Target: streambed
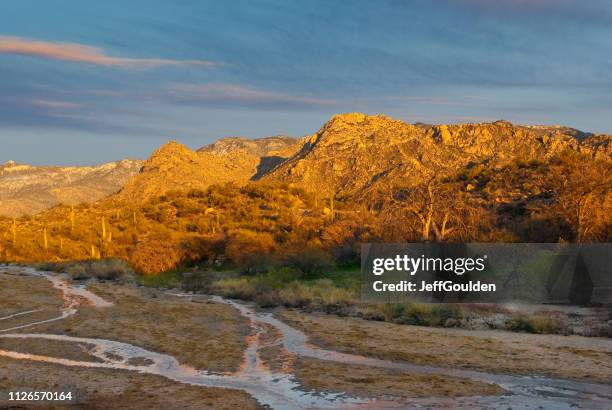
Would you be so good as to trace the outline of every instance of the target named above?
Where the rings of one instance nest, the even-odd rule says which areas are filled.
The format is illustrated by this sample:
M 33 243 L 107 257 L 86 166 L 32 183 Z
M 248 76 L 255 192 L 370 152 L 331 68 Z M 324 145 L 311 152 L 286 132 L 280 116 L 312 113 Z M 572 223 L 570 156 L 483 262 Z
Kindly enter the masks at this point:
M 72 285 L 58 275 L 27 268 L 10 266 L 1 268 L 7 273 L 41 276 L 50 281 L 61 293 L 64 305 L 60 316 L 43 321 L 37 321 L 10 328 L 3 328 L 0 317 L 0 338 L 52 340 L 94 346 L 89 352 L 98 361 L 84 361 L 2 350 L 0 356 L 23 360 L 37 361 L 77 367 L 118 369 L 159 375 L 178 382 L 199 386 L 228 388 L 246 391 L 261 403 L 277 409 L 312 408 L 420 408 L 424 407 L 451 408 L 568 408 L 612 408 L 612 386 L 536 376 L 516 376 L 461 369 L 419 365 L 403 362 L 383 360 L 320 348 L 310 344 L 306 335 L 276 318 L 272 313 L 259 311 L 246 304 L 213 296 L 209 298 L 212 302 L 230 305 L 249 320 L 251 330 L 243 364 L 237 372 L 221 374 L 196 369 L 180 363 L 172 356 L 154 352 L 126 343 L 111 340 L 36 333 L 14 333 L 15 330 L 21 330 L 52 321 L 61 320 L 77 313 L 78 307 L 85 304 L 102 309 L 113 305 L 81 286 Z M 500 396 L 449 398 L 445 397 L 432 397 L 395 401 L 384 401 L 333 393 L 305 390 L 296 379 L 290 365 L 282 366 L 283 371 L 272 371 L 260 356 L 260 350 L 271 345 L 282 349 L 287 362 L 296 356 L 352 365 L 359 365 L 388 369 L 393 371 L 461 378 L 498 385 L 512 394 Z M 268 327 L 275 329 L 282 336 L 273 340 L 262 337 Z M 198 295 L 184 294 L 172 294 L 171 296 L 190 299 L 203 297 Z M 10 316 L 28 316 L 33 310 L 16 313 Z

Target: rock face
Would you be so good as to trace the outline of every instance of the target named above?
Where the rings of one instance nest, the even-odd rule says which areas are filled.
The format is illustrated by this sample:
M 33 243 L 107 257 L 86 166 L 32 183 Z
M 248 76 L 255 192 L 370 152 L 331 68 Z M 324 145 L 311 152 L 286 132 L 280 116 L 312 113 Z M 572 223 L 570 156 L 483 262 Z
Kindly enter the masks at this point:
M 234 156 L 239 155 L 247 157 L 250 156 L 258 158 L 259 162 L 256 173 L 250 179 L 257 180 L 274 168 L 299 151 L 304 142 L 299 139 L 285 136 L 274 136 L 265 138 L 253 139 L 249 139 L 242 137 L 233 137 L 225 138 L 202 148 L 197 152 L 210 153 L 219 155 Z
M 314 135 L 306 139 L 300 151 L 264 176 L 264 180 L 287 182 L 326 194 L 358 195 L 385 185 L 411 185 L 425 180 L 433 176 L 449 174 L 471 163 L 502 163 L 515 160 L 543 160 L 566 149 L 584 152 L 594 156 L 612 158 L 611 136 L 592 136 L 569 128 L 538 126 L 517 126 L 505 121 L 489 123 L 450 125 L 412 125 L 384 116 L 369 116 L 357 113 L 335 115 Z
M 139 172 L 143 162 L 138 160 L 123 160 L 90 167 L 75 167 L 35 166 L 24 164 L 20 164 L 10 161 L 0 165 L 0 215 L 14 217 L 33 214 L 54 206 L 60 203 L 69 204 L 75 204 L 97 201 L 120 190 L 128 179 Z
M 163 195 L 166 191 L 179 190 L 204 189 L 213 184 L 221 184 L 229 182 L 243 184 L 251 180 L 255 180 L 294 153 L 299 147 L 298 140 L 286 137 L 274 137 L 251 140 L 234 137 L 220 140 L 196 151 L 176 142 L 172 141 L 159 148 L 145 163 L 140 173 L 132 178 L 114 199 L 125 201 L 143 202 L 153 197 Z

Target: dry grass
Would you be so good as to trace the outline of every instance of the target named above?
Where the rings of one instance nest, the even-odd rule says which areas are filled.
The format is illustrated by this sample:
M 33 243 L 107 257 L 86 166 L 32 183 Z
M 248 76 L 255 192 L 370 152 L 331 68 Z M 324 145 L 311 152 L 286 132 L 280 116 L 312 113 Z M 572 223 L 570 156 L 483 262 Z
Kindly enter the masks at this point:
M 221 372 L 233 371 L 239 368 L 246 343 L 245 338 L 249 332 L 248 323 L 231 307 L 218 304 L 192 303 L 185 299 L 153 293 L 147 294 L 145 289 L 133 287 L 121 287 L 103 284 L 97 284 L 91 288 L 98 295 L 113 302 L 114 306 L 102 309 L 88 308 L 80 308 L 79 314 L 51 327 L 52 331 L 68 334 L 72 336 L 102 338 L 126 342 L 154 351 L 165 353 L 175 357 L 181 362 L 198 368 Z
M 180 362 L 199 368 L 222 372 L 238 370 L 246 343 L 245 338 L 249 332 L 248 323 L 231 307 L 218 304 L 192 303 L 184 299 L 165 295 L 153 290 L 131 286 L 120 286 L 109 284 L 97 284 L 90 287 L 94 292 L 115 304 L 108 308 L 80 307 L 78 314 L 61 321 L 36 326 L 36 333 L 66 334 L 72 336 L 110 339 L 129 343 L 151 350 L 175 356 Z M 50 304 L 62 304 L 58 294 L 45 279 L 10 276 L 1 290 L 9 299 L 0 301 L 0 305 L 8 314 Z M 33 317 L 27 315 L 19 321 L 29 323 Z M 19 307 L 8 310 L 14 300 Z M 20 332 L 32 332 L 30 327 Z M 1 328 L 6 328 L 5 323 L 0 322 Z
M 88 353 L 95 346 L 84 343 L 74 343 L 54 340 L 42 339 L 29 339 L 7 338 L 0 338 L 0 349 L 23 353 L 53 357 L 62 358 L 79 361 L 98 362 L 102 362 L 102 360 Z
M 385 369 L 356 365 L 350 365 L 330 362 L 313 359 L 299 358 L 296 364 L 296 375 L 298 380 L 308 389 L 333 392 L 344 392 L 361 397 L 373 397 L 382 398 L 391 396 L 397 398 L 425 397 L 438 396 L 448 397 L 500 395 L 506 391 L 495 385 L 453 377 L 433 375 L 402 373 Z
M 458 329 L 427 328 L 368 321 L 317 314 L 303 314 L 285 310 L 281 315 L 281 319 L 305 331 L 314 343 L 336 350 L 393 360 L 399 360 L 420 364 L 479 369 L 496 373 L 537 374 L 609 383 L 612 372 L 612 345 L 608 339 L 590 338 L 576 336 L 538 335 L 500 331 L 473 331 Z M 597 356 L 583 354 L 583 350 L 599 352 Z
M 191 386 L 178 383 L 162 377 L 126 371 L 102 369 L 92 369 L 68 367 L 52 364 L 38 363 L 0 358 L 0 408 L 13 408 L 14 402 L 7 401 L 7 392 L 28 389 L 43 391 L 71 391 L 76 398 L 77 405 L 72 404 L 46 403 L 42 404 L 37 408 L 52 409 L 71 409 L 76 408 L 89 410 L 122 409 L 144 410 L 155 409 L 183 409 L 188 410 L 211 409 L 260 409 L 260 405 L 246 393 L 236 390 Z
M 62 307 L 63 303 L 59 296 L 59 291 L 51 287 L 46 279 L 31 277 L 4 274 L 0 273 L 0 317 L 6 316 L 23 311 L 44 308 L 57 308 Z M 1 323 L 2 328 L 8 327 Z

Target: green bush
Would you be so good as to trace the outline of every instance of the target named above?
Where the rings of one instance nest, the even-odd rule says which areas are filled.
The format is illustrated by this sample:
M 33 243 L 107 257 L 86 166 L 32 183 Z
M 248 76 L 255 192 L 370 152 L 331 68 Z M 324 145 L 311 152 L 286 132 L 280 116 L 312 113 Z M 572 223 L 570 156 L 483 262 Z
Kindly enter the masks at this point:
M 534 333 L 535 330 L 531 322 L 526 318 L 522 317 L 519 317 L 508 320 L 505 325 L 506 329 L 511 331 L 522 332 Z

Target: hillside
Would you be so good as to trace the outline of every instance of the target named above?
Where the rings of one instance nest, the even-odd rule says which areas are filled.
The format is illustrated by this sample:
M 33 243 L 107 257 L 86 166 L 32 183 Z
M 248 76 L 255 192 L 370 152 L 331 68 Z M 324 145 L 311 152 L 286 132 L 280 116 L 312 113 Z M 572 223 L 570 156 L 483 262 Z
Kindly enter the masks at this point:
M 13 217 L 25 215 L 31 215 L 54 206 L 60 203 L 69 204 L 77 204 L 87 202 L 94 202 L 118 191 L 130 177 L 139 172 L 142 162 L 137 160 L 124 160 L 95 166 L 79 167 L 36 166 L 9 161 L 0 165 L 0 215 Z
M 298 147 L 298 141 L 288 137 L 272 137 L 252 140 L 236 137 L 223 139 L 195 151 L 179 143 L 172 141 L 159 148 L 145 163 L 140 173 L 130 180 L 114 199 L 121 201 L 140 202 L 159 196 L 168 191 L 179 190 L 204 189 L 211 185 L 232 182 L 241 185 L 251 180 L 255 180 L 296 151 Z
M 173 141 L 159 148 L 118 194 L 105 200 L 75 208 L 60 206 L 27 219 L 0 218 L 0 258 L 23 261 L 118 257 L 129 260 L 139 271 L 154 273 L 184 264 L 229 260 L 249 271 L 280 257 L 308 264 L 320 257 L 331 258 L 338 263 L 355 262 L 362 242 L 446 241 L 507 242 L 609 241 L 612 236 L 612 155 L 609 136 L 591 136 L 568 128 L 516 126 L 504 121 L 483 124 L 443 125 L 412 125 L 383 116 L 348 114 L 334 116 L 316 135 L 300 140 L 278 137 L 256 140 L 229 138 L 195 151 Z M 278 163 L 261 172 L 265 158 L 274 158 Z
M 403 185 L 415 185 L 435 176 L 450 175 L 468 164 L 487 163 L 492 167 L 512 161 L 544 160 L 565 150 L 570 150 L 604 158 L 612 158 L 611 136 L 590 137 L 570 128 L 517 126 L 505 121 L 477 124 L 421 126 L 408 124 L 385 116 L 368 116 L 357 113 L 336 115 L 315 134 L 308 138 L 301 151 L 265 176 L 266 180 L 293 183 L 306 189 L 337 195 L 354 195 L 384 187 Z

